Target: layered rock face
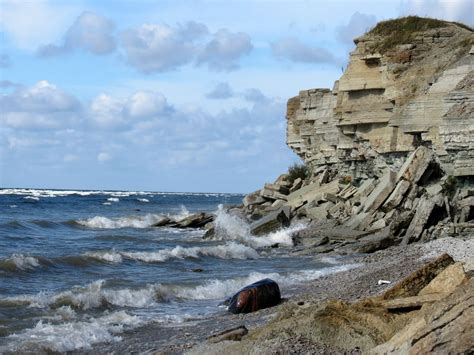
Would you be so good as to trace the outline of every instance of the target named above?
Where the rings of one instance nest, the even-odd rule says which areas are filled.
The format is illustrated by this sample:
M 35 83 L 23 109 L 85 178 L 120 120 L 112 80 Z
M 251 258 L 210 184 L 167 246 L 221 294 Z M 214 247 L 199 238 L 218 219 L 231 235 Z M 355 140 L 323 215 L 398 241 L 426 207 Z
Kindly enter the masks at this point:
M 474 49 L 474 33 L 468 29 L 451 23 L 440 22 L 438 27 L 413 33 L 408 37 L 409 42 L 390 45 L 386 43 L 388 34 L 384 33 L 383 23 L 367 34 L 355 40 L 356 48 L 350 55 L 349 63 L 343 75 L 334 85 L 333 90 L 315 89 L 301 91 L 298 96 L 289 100 L 287 115 L 287 145 L 313 169 L 328 164 L 338 171 L 355 179 L 381 176 L 389 166 L 397 168 L 408 154 L 421 145 L 429 147 L 434 151 L 447 175 L 461 177 L 474 175 Z
M 396 244 L 430 240 L 444 236 L 474 236 L 474 120 L 474 30 L 460 24 L 415 17 L 408 17 L 379 23 L 371 32 L 355 40 L 356 48 L 351 54 L 347 68 L 332 90 L 326 89 L 305 90 L 288 101 L 287 118 L 287 145 L 302 158 L 311 174 L 294 179 L 290 174 L 282 175 L 272 184 L 265 184 L 264 188 L 249 195 L 244 200 L 244 211 L 250 220 L 258 220 L 252 231 L 265 222 L 266 230 L 284 225 L 279 219 L 285 209 L 285 216 L 319 223 L 316 235 L 323 236 L 323 224 L 329 231 L 329 245 L 323 246 L 321 240 L 302 238 L 303 244 L 318 245 L 318 252 L 369 252 Z

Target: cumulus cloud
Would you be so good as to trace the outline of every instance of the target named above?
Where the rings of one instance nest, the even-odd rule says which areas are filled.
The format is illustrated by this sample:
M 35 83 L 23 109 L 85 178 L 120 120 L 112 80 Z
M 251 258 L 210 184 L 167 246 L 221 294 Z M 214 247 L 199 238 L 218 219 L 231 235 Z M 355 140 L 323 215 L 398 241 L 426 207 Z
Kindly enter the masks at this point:
M 138 91 L 126 98 L 118 98 L 102 93 L 92 100 L 89 109 L 89 115 L 92 122 L 98 126 L 105 128 L 125 128 L 129 125 L 144 119 L 154 118 L 165 115 L 174 109 L 168 104 L 166 99 L 161 93 L 148 91 Z
M 338 40 L 343 43 L 352 44 L 355 38 L 360 36 L 369 30 L 372 26 L 376 24 L 377 20 L 374 15 L 355 12 L 351 17 L 348 23 L 345 25 L 340 26 L 336 28 L 336 36 Z
M 11 60 L 8 54 L 0 54 L 0 68 L 6 68 L 10 67 L 11 63 Z
M 238 68 L 238 60 L 243 56 L 247 54 L 252 50 L 253 46 L 252 47 L 250 36 L 244 33 L 232 33 L 225 29 L 221 29 L 214 34 L 214 38 L 206 45 L 198 56 L 197 61 L 198 65 L 206 64 L 211 70 L 220 71 L 230 71 Z
M 42 57 L 46 57 L 59 55 L 70 52 L 76 49 L 81 49 L 98 55 L 102 55 L 110 53 L 114 51 L 116 47 L 115 41 L 113 34 L 115 27 L 113 22 L 102 16 L 94 13 L 86 11 L 81 14 L 67 31 L 64 37 L 64 41 L 61 45 L 49 44 L 42 46 L 38 49 L 38 55 Z
M 76 5 L 71 2 L 63 1 L 54 3 L 46 1 L 2 0 L 0 3 L 0 32 L 4 32 L 5 36 L 15 44 L 19 48 L 23 50 L 36 50 L 39 44 L 54 41 L 59 33 L 67 26 L 71 18 L 72 12 L 76 11 Z
M 320 47 L 315 47 L 309 46 L 294 38 L 285 38 L 271 44 L 272 51 L 274 56 L 280 59 L 286 59 L 294 62 L 309 63 L 327 63 L 334 62 L 335 58 L 332 53 L 325 49 Z
M 193 22 L 189 22 L 185 24 L 172 27 L 167 25 L 153 24 L 145 24 L 136 29 L 131 29 L 122 33 L 121 40 L 127 56 L 128 63 L 145 73 L 161 72 L 175 69 L 192 61 L 198 48 L 198 40 L 202 39 L 208 32 L 207 27 L 201 24 Z
M 417 0 L 415 1 L 402 1 L 400 8 L 400 15 L 413 15 L 433 17 L 450 21 L 458 21 L 474 27 L 474 2 L 471 0 Z
M 220 82 L 209 92 L 206 95 L 207 98 L 212 99 L 226 99 L 230 98 L 234 96 L 234 94 L 233 90 L 228 83 L 222 82 Z
M 22 128 L 58 128 L 67 126 L 76 123 L 80 118 L 80 114 L 82 109 L 81 105 L 77 99 L 49 82 L 44 80 L 38 82 L 30 87 L 16 86 L 16 90 L 11 93 L 0 96 L 0 105 L 1 115 L 0 122 L 9 127 Z
M 252 49 L 250 38 L 246 33 L 235 33 L 222 29 L 213 34 L 210 33 L 205 25 L 195 22 L 188 22 L 174 27 L 164 24 L 144 24 L 140 27 L 124 31 L 121 35 L 121 42 L 126 54 L 127 62 L 134 67 L 146 74 L 175 70 L 184 65 L 192 63 L 199 65 L 207 65 L 211 70 L 220 71 L 230 71 L 238 68 L 238 60 Z

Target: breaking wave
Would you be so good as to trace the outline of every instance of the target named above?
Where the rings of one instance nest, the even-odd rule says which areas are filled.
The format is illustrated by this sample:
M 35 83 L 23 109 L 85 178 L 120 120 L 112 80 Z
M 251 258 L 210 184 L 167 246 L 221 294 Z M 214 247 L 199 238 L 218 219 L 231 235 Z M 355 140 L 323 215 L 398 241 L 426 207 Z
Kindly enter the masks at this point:
M 96 309 L 104 309 L 112 306 L 136 308 L 150 307 L 162 302 L 166 302 L 177 299 L 188 300 L 221 300 L 230 296 L 247 285 L 265 278 L 270 278 L 274 280 L 283 288 L 288 288 L 296 284 L 313 280 L 329 274 L 345 271 L 360 266 L 356 263 L 313 270 L 304 270 L 287 275 L 276 273 L 267 273 L 253 272 L 246 276 L 227 280 L 209 279 L 197 285 L 179 285 L 151 284 L 139 289 L 107 289 L 105 280 L 98 280 L 84 287 L 78 287 L 55 294 L 44 292 L 32 295 L 23 295 L 0 299 L 0 304 L 15 305 L 43 308 L 47 307 L 55 309 L 66 306 L 81 310 Z
M 4 259 L 0 259 L 0 270 L 13 272 L 16 271 L 26 271 L 34 269 L 40 266 L 40 262 L 38 258 L 21 254 L 13 254 L 8 258 Z
M 142 216 L 138 216 L 122 217 L 114 219 L 101 216 L 97 216 L 87 219 L 75 221 L 80 225 L 90 228 L 99 229 L 105 229 L 130 228 L 147 228 L 157 223 L 165 218 L 163 215 L 155 214 L 149 214 Z
M 19 352 L 32 352 L 45 351 L 62 352 L 71 351 L 77 349 L 90 349 L 92 345 L 102 342 L 118 342 L 122 339 L 118 334 L 126 330 L 135 328 L 143 324 L 139 317 L 130 315 L 123 311 L 118 311 L 98 318 L 82 321 L 70 322 L 55 324 L 39 321 L 34 328 L 27 329 L 17 334 L 10 335 L 9 338 L 15 341 L 6 348 L 0 350 Z
M 131 216 L 115 218 L 110 218 L 102 216 L 97 216 L 87 219 L 74 221 L 75 223 L 89 228 L 100 229 L 136 228 L 148 228 L 161 221 L 170 218 L 174 220 L 180 220 L 188 217 L 190 213 L 185 206 L 181 206 L 179 212 L 173 215 L 171 214 L 166 215 L 160 214 L 147 214 L 143 216 Z
M 225 211 L 223 207 L 219 206 L 216 216 L 215 222 L 216 238 L 222 240 L 233 240 L 242 242 L 255 248 L 271 246 L 277 244 L 289 246 L 293 246 L 293 242 L 292 235 L 300 230 L 305 228 L 305 224 L 299 224 L 278 230 L 263 236 L 256 237 L 251 235 L 250 231 L 250 227 L 248 223 L 237 215 Z
M 170 259 L 196 258 L 205 257 L 213 257 L 223 259 L 255 259 L 259 257 L 257 251 L 250 247 L 233 242 L 223 245 L 203 247 L 185 247 L 179 246 L 169 249 L 165 249 L 152 252 L 121 252 L 117 251 L 89 252 L 84 255 L 88 257 L 111 263 L 121 263 L 124 258 L 137 261 L 149 263 L 164 262 Z

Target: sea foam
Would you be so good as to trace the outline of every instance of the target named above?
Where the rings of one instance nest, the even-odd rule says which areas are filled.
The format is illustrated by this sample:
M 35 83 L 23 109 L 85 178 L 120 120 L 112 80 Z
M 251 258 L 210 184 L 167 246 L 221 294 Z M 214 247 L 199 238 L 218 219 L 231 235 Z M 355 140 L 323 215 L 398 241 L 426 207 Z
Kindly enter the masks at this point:
M 91 349 L 92 345 L 102 342 L 116 342 L 122 339 L 118 334 L 122 333 L 125 329 L 132 329 L 143 324 L 139 317 L 130 315 L 123 311 L 118 311 L 98 318 L 94 318 L 83 321 L 69 322 L 58 324 L 52 324 L 47 322 L 39 321 L 35 327 L 25 330 L 17 334 L 10 335 L 8 338 L 14 341 L 2 350 L 17 352 L 36 352 L 39 350 L 47 350 L 55 352 L 65 352 L 77 349 Z
M 276 231 L 263 236 L 254 237 L 250 233 L 250 225 L 244 220 L 237 215 L 228 213 L 222 206 L 219 206 L 216 215 L 215 223 L 216 237 L 217 239 L 226 240 L 235 240 L 251 246 L 255 248 L 270 246 L 277 244 L 289 246 L 293 245 L 292 235 L 298 231 L 305 228 L 305 224 L 298 224 L 285 228 Z

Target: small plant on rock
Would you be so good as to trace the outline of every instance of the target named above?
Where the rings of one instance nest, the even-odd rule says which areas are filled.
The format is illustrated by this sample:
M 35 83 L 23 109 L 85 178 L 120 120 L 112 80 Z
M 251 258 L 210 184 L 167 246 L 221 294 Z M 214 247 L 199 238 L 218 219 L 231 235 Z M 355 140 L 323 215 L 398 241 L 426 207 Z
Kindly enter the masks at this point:
M 298 164 L 296 163 L 294 164 L 288 168 L 288 180 L 291 184 L 292 183 L 298 178 L 304 180 L 310 175 L 308 167 L 304 164 Z

